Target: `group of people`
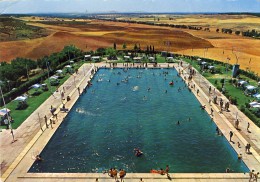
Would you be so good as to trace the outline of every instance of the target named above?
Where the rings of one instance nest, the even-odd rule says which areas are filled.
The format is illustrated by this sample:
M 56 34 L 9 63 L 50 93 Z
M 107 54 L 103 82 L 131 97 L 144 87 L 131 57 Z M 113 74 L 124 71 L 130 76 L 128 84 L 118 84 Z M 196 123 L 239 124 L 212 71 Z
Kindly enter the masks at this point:
M 169 165 L 166 165 L 166 167 L 164 171 L 161 167 L 159 170 L 152 169 L 151 168 L 150 173 L 155 173 L 159 174 L 164 175 L 166 174 L 168 178 L 170 177 L 169 174 L 169 169 L 170 171 Z
M 255 173 L 255 171 L 253 170 L 249 172 L 249 182 L 253 181 L 252 180 L 257 182 L 259 174 L 259 172 Z
M 115 179 L 116 182 L 118 178 L 117 174 L 118 176 L 118 170 L 117 172 L 116 168 L 110 168 L 109 172 L 108 173 L 109 176 Z M 123 169 L 120 169 L 119 172 L 119 177 L 121 180 L 121 182 L 122 182 L 124 177 L 125 177 L 126 173 L 127 172 Z

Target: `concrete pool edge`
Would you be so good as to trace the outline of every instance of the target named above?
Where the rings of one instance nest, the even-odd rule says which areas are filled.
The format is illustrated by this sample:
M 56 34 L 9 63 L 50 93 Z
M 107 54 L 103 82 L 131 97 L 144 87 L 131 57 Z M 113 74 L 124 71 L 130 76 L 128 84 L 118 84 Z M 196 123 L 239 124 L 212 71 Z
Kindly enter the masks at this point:
M 25 168 L 22 173 L 19 173 L 22 175 L 17 175 L 18 178 L 26 178 L 26 176 L 30 178 L 33 176 L 37 176 L 41 173 L 33 173 L 35 175 L 30 176 L 32 173 L 27 173 L 27 172 L 33 163 L 31 159 L 28 163 L 28 159 L 30 159 L 30 155 L 28 154 L 31 149 L 32 151 L 34 147 L 35 148 L 36 143 L 38 142 L 38 146 L 36 147 L 40 152 L 44 148 L 50 139 L 51 137 L 55 132 L 58 127 L 61 123 L 61 122 L 59 122 L 59 123 L 55 125 L 54 129 L 39 135 L 40 134 L 35 135 L 36 139 L 31 145 L 29 148 L 25 149 L 23 158 L 20 157 L 18 164 L 16 159 L 15 161 L 16 165 L 14 167 L 13 163 L 10 167 L 10 170 L 14 170 L 19 164 L 21 161 L 21 163 L 25 161 L 22 160 L 27 160 L 27 164 Z M 187 178 L 187 176 L 192 176 L 189 178 L 195 178 L 199 174 L 197 173 L 184 173 L 186 177 L 183 178 Z M 77 100 L 79 98 L 77 97 L 71 100 L 69 104 L 69 108 L 71 108 Z M 201 176 L 208 176 L 205 178 L 210 178 L 215 176 L 215 174 L 207 173 L 200 173 L 204 175 Z M 63 113 L 58 115 L 59 119 L 59 121 L 61 121 L 65 116 L 68 113 Z M 244 174 L 239 173 L 239 175 L 235 174 L 228 174 L 234 177 L 239 176 L 240 179 L 242 174 L 242 177 Z M 50 174 L 44 177 L 48 178 L 52 176 L 56 173 L 48 173 L 46 174 Z M 256 160 L 258 158 L 259 160 L 259 155 L 255 151 L 253 156 L 257 155 L 255 156 Z M 133 175 L 134 176 L 140 174 L 144 174 L 142 173 L 130 173 L 127 175 Z M 78 95 L 76 89 L 76 87 L 73 92 L 74 96 L 74 97 Z M 144 173 L 147 174 L 149 178 L 153 178 L 155 176 L 148 173 Z M 90 178 L 94 178 L 93 175 L 98 175 L 95 173 L 91 173 Z M 86 79 L 87 81 L 88 77 L 81 81 L 79 85 L 81 85 L 85 79 Z M 223 132 L 227 139 L 228 133 Z M 80 174 L 84 174 L 85 176 L 85 173 L 74 173 L 78 175 Z M 242 139 L 242 140 L 246 140 L 241 136 L 238 137 Z M 224 173 L 220 173 L 220 174 L 225 176 Z M 41 138 L 41 142 L 37 140 Z M 29 156 L 25 157 L 26 153 Z M 250 167 L 247 163 L 246 166 Z M 38 133 L 42 133 L 40 130 Z M 225 121 L 229 123 L 230 122 L 226 119 L 228 121 Z M 64 178 L 66 173 L 61 173 L 65 175 Z M 180 175 L 178 174 L 172 174 L 175 175 Z M 49 136 L 47 138 L 46 134 L 47 135 Z M 238 133 L 234 133 L 235 135 Z M 231 144 L 230 145 L 234 148 Z M 8 177 L 7 175 L 6 180 Z M 87 175 L 86 178 L 88 178 Z M 103 66 L 105 65 L 104 63 Z M 13 171 L 10 172 L 9 174 Z M 3 178 L 4 174 L 2 177 Z
M 107 175 L 109 174 L 95 173 L 27 173 L 26 175 L 18 177 L 21 178 L 32 178 L 36 179 L 45 178 L 53 179 L 64 178 L 71 179 L 69 178 L 86 179 L 97 179 L 95 178 L 104 179 L 113 179 Z M 248 174 L 246 173 L 169 173 L 169 174 L 172 179 L 206 179 L 210 178 L 211 179 L 248 179 Z M 167 175 L 154 174 L 148 173 L 127 173 L 125 179 L 141 179 L 139 178 L 148 179 L 166 179 Z

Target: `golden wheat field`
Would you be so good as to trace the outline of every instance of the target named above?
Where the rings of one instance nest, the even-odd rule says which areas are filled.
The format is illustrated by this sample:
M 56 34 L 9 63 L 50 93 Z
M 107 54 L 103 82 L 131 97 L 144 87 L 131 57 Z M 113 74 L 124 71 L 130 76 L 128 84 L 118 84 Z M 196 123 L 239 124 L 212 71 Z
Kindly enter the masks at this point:
M 195 26 L 210 27 L 213 31 L 217 28 L 229 28 L 233 30 L 239 30 L 243 31 L 250 30 L 254 29 L 258 31 L 260 30 L 260 18 L 252 15 L 240 15 L 214 14 L 210 15 L 198 14 L 192 15 L 194 14 L 190 15 L 149 15 L 136 17 L 132 17 L 131 20 L 137 21 L 141 21 L 159 23 L 163 23 L 181 25 L 188 25 Z M 127 17 L 121 17 L 117 19 L 125 20 L 129 20 L 131 18 Z M 159 22 L 158 20 L 159 17 Z
M 193 55 L 210 58 L 226 62 L 227 58 L 231 58 L 230 63 L 234 63 L 238 61 L 242 69 L 249 69 L 260 74 L 260 40 L 235 35 L 231 35 L 209 31 L 211 32 L 185 29 L 180 29 L 139 24 L 133 24 L 117 22 L 112 22 L 97 20 L 90 20 L 78 25 L 74 25 L 63 23 L 70 20 L 66 20 L 61 24 L 57 24 L 53 25 L 36 22 L 37 18 L 34 18 L 35 22 L 29 17 L 24 18 L 29 24 L 47 29 L 52 33 L 49 36 L 30 40 L 25 40 L 4 42 L 0 42 L 1 53 L 1 61 L 10 61 L 17 57 L 24 57 L 36 59 L 49 54 L 60 51 L 66 45 L 73 44 L 85 51 L 92 50 L 102 47 L 112 47 L 114 42 L 117 43 L 117 48 L 122 50 L 122 46 L 125 42 L 128 49 L 132 49 L 135 44 L 140 44 L 142 49 L 146 49 L 147 45 L 154 45 L 155 50 L 176 52 L 182 54 Z M 239 25 L 239 20 L 237 17 L 223 18 L 220 22 L 214 23 L 216 18 L 202 17 L 199 20 L 194 17 L 186 17 L 181 20 L 190 24 L 196 21 L 202 23 L 209 24 L 209 22 L 216 27 L 221 23 L 227 25 L 227 24 L 237 26 Z M 247 16 L 241 21 L 251 25 L 250 29 L 256 24 L 260 23 L 260 18 Z M 75 20 L 80 21 L 84 22 L 84 20 Z M 244 26 L 242 22 L 240 26 Z M 170 41 L 170 45 L 166 43 Z M 180 23 L 181 21 L 178 17 Z M 250 58 L 251 60 L 249 65 Z

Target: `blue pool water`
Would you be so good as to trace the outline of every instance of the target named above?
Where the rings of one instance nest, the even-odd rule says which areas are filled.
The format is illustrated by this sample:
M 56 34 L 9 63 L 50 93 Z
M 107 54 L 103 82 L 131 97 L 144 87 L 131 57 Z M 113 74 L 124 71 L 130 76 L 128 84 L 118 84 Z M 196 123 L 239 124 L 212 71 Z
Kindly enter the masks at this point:
M 235 172 L 249 172 L 243 161 L 237 160 L 237 155 L 225 138 L 216 135 L 216 126 L 205 111 L 200 109 L 200 104 L 192 93 L 187 88 L 175 69 L 131 69 L 125 72 L 121 69 L 99 69 L 92 81 L 93 85 L 78 100 L 65 119 L 41 153 L 42 158 L 44 158 L 44 162 L 35 162 L 28 172 L 101 172 L 112 167 L 123 168 L 128 172 L 148 172 L 152 167 L 153 169 L 164 168 L 168 164 L 172 172 L 213 172 L 215 173 L 224 172 L 227 166 Z M 139 147 L 145 154 L 141 157 L 135 157 L 133 150 L 135 147 Z M 175 83 L 173 87 L 168 84 L 171 80 Z M 176 125 L 177 121 L 180 121 L 180 125 Z M 168 71 L 168 75 L 163 73 Z

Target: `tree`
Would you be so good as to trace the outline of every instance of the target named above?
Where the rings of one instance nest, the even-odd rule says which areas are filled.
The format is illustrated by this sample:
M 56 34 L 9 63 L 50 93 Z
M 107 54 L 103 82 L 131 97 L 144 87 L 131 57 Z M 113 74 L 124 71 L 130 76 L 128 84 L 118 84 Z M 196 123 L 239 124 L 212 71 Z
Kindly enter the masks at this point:
M 39 59 L 37 59 L 37 63 L 38 67 L 42 69 L 44 72 L 44 69 L 47 69 L 46 62 L 48 61 L 49 57 L 47 56 L 45 56 Z
M 134 50 L 137 51 L 138 49 L 138 47 L 136 43 L 134 46 Z
M 16 73 L 17 70 L 14 70 L 11 64 L 7 64 L 3 66 L 1 64 L 0 69 L 0 75 L 1 81 L 5 80 L 9 80 L 14 81 L 18 80 L 21 75 Z
M 21 58 L 17 58 L 11 61 L 11 66 L 14 71 L 13 72 L 19 77 L 23 76 L 26 77 L 28 76 L 30 70 L 35 69 L 37 67 L 37 63 L 34 61 L 30 59 Z
M 117 51 L 113 48 L 107 48 L 105 52 L 106 52 L 106 55 L 108 55 L 108 59 L 111 59 L 109 60 L 114 59 L 115 59 L 117 54 Z
M 235 34 L 238 35 L 240 34 L 240 31 L 235 31 Z
M 122 48 L 125 49 L 127 48 L 126 42 L 125 44 L 124 42 Z
M 79 49 L 74 45 L 67 45 L 69 46 L 65 46 L 61 52 L 63 52 L 67 57 L 67 59 L 72 59 L 81 55 L 82 55 L 82 51 Z
M 106 50 L 105 48 L 98 48 L 96 51 L 98 55 L 104 55 Z

